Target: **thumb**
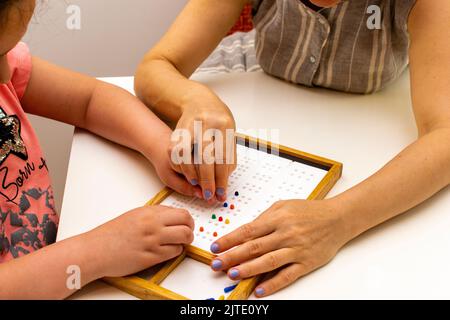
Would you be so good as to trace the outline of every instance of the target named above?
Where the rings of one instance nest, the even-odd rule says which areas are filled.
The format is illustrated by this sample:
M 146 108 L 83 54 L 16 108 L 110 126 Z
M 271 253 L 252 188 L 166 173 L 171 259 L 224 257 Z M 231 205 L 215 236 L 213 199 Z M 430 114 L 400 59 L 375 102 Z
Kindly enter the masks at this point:
M 188 182 L 185 178 L 172 171 L 169 175 L 166 182 L 167 186 L 179 193 L 186 196 L 194 196 L 200 198 L 202 198 L 202 194 L 201 190 L 198 186 L 194 186 Z

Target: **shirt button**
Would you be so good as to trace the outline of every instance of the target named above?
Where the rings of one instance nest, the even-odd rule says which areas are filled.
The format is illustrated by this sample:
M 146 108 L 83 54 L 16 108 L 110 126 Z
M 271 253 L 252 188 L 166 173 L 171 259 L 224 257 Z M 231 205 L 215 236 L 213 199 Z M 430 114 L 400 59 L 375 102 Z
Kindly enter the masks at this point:
M 323 25 L 324 23 L 325 25 L 325 20 L 320 18 L 319 20 L 318 18 L 319 23 Z
M 310 62 L 314 64 L 315 62 L 316 64 L 316 58 L 314 56 L 310 56 Z

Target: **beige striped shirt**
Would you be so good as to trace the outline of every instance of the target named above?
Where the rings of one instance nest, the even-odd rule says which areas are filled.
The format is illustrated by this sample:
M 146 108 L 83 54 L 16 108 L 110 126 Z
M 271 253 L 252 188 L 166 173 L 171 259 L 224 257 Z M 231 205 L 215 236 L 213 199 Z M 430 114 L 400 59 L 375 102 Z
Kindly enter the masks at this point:
M 263 70 L 268 73 L 291 82 L 308 86 L 319 86 L 346 92 L 363 93 L 371 93 L 379 90 L 402 73 L 407 66 L 409 41 L 407 26 L 408 16 L 416 0 L 352 0 L 344 1 L 332 8 L 325 8 L 317 12 L 307 7 L 299 0 L 253 0 L 255 26 L 256 30 L 256 58 Z

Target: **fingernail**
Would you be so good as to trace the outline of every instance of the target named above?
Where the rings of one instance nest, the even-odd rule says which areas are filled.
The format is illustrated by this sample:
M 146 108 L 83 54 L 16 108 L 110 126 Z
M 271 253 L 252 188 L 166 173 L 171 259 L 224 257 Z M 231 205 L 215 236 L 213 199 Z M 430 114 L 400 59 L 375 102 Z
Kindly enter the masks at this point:
M 204 192 L 204 195 L 206 200 L 210 200 L 211 199 L 213 194 L 212 193 L 211 191 L 207 190 Z
M 229 276 L 233 279 L 235 279 L 239 277 L 239 273 L 240 274 L 238 269 L 231 269 L 229 272 Z
M 217 188 L 216 193 L 216 194 L 220 196 L 224 196 L 225 195 L 225 191 L 224 188 Z
M 212 253 L 218 253 L 220 250 L 219 245 L 216 243 L 214 243 L 212 244 L 210 249 Z
M 260 297 L 264 295 L 265 294 L 265 290 L 262 288 L 260 287 L 255 290 L 256 295 Z
M 198 181 L 195 179 L 193 179 L 189 182 L 194 186 L 198 185 Z
M 220 270 L 222 268 L 222 264 L 223 265 L 221 260 L 215 259 L 214 261 L 213 259 L 212 266 L 213 270 Z

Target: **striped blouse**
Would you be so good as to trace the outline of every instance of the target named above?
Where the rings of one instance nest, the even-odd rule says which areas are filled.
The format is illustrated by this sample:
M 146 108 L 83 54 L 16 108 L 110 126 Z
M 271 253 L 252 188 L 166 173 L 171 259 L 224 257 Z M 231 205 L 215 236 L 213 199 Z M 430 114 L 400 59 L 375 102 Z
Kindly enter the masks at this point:
M 346 92 L 361 93 L 371 93 L 379 90 L 400 75 L 407 66 L 409 42 L 407 23 L 410 12 L 416 0 L 346 0 L 331 8 L 324 8 L 318 11 L 313 10 L 299 0 L 253 0 L 254 21 L 256 32 L 252 40 L 250 34 L 240 34 L 225 40 L 202 68 L 221 67 L 235 70 L 237 65 L 245 65 L 246 70 L 256 68 L 248 65 L 254 61 L 267 73 L 293 83 L 309 86 L 318 86 Z M 222 59 L 220 64 L 217 59 Z

